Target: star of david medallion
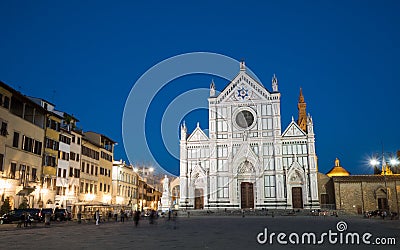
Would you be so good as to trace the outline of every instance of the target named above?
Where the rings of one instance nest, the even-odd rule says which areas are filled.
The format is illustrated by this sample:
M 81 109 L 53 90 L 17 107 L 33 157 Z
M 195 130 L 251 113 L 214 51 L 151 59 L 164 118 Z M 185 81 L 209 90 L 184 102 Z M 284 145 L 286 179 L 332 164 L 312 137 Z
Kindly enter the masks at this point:
M 241 89 L 238 89 L 238 97 L 241 97 L 243 101 L 247 96 L 248 98 L 248 90 L 246 89 L 242 86 Z

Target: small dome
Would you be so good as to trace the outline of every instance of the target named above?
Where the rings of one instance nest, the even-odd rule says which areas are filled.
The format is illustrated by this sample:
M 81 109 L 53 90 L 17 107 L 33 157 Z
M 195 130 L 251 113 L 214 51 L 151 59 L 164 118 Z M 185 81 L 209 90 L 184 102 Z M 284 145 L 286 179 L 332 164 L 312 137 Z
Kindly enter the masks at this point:
M 337 157 L 335 161 L 335 165 L 327 174 L 327 176 L 331 177 L 334 176 L 348 176 L 351 174 L 348 171 L 341 166 L 338 158 Z

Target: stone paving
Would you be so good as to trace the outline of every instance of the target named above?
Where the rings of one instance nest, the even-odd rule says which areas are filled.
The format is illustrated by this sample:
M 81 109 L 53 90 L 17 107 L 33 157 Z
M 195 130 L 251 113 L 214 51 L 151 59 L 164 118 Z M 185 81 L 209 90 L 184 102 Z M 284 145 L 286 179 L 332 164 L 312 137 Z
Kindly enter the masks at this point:
M 165 218 L 159 218 L 155 224 L 149 224 L 149 220 L 141 220 L 137 229 L 131 220 L 124 223 L 118 222 L 106 222 L 96 226 L 94 222 L 78 224 L 73 222 L 52 223 L 48 228 L 39 223 L 36 227 L 18 228 L 14 225 L 0 225 L 0 249 L 247 249 L 336 249 L 340 248 L 349 249 L 400 249 L 400 220 L 365 219 L 356 217 L 306 216 L 247 216 L 243 217 L 239 216 L 193 216 L 189 217 L 180 217 L 175 221 L 169 221 Z M 368 246 L 364 245 L 330 245 L 327 241 L 322 245 L 295 245 L 291 244 L 285 245 L 278 244 L 275 237 L 272 244 L 267 243 L 262 245 L 258 243 L 256 237 L 267 228 L 269 234 L 283 232 L 288 235 L 293 232 L 301 233 L 306 232 L 322 233 L 331 230 L 337 232 L 336 226 L 339 221 L 344 221 L 348 224 L 346 232 L 356 232 L 360 233 L 369 232 L 374 236 L 395 237 L 396 245 L 379 246 L 375 245 Z

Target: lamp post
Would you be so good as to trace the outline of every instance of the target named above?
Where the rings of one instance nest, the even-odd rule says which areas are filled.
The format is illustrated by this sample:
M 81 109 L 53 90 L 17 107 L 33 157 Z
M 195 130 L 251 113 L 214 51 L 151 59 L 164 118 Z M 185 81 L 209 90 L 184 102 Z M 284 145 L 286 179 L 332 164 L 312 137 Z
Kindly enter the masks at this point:
M 400 164 L 399 160 L 393 157 L 388 161 L 390 162 L 386 162 L 385 157 L 383 151 L 382 153 L 382 160 L 381 158 L 382 164 L 382 169 L 381 176 L 382 174 L 384 178 L 385 192 L 386 203 L 384 205 L 383 209 L 387 209 L 390 210 L 389 201 L 387 184 L 386 175 L 392 175 L 392 171 L 389 167 L 389 166 L 394 167 Z M 374 168 L 380 165 L 379 159 L 375 158 L 372 158 L 369 162 L 370 165 L 374 167 Z

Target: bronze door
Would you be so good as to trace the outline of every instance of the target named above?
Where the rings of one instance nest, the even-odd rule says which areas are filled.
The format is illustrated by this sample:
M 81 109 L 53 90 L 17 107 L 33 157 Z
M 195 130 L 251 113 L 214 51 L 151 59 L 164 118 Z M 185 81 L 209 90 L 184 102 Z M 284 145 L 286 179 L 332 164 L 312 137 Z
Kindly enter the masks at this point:
M 303 208 L 302 192 L 302 188 L 300 187 L 293 187 L 292 190 L 292 204 L 293 208 Z
M 246 182 L 242 182 L 241 185 L 241 208 L 243 209 L 250 208 L 254 208 L 254 198 L 253 183 Z
M 198 209 L 203 209 L 204 207 L 204 201 L 203 190 L 201 189 L 195 189 L 195 207 L 193 208 Z

